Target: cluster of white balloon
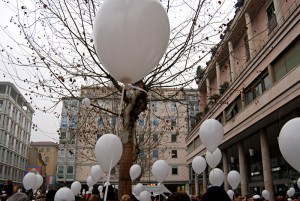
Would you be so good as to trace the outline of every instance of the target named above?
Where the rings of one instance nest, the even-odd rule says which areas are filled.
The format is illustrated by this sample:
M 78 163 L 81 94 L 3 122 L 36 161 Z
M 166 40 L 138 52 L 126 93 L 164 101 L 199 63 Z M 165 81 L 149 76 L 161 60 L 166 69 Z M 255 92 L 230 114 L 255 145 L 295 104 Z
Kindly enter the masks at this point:
M 158 192 L 163 189 L 163 185 L 162 182 L 167 178 L 170 169 L 168 163 L 164 160 L 158 160 L 152 165 L 152 169 L 151 170 L 153 175 L 157 181 L 158 183 L 157 188 L 158 186 Z M 147 191 L 145 191 L 145 189 L 142 183 L 138 183 L 133 187 L 132 192 L 140 201 L 150 201 L 151 199 L 151 194 Z M 141 171 L 141 167 L 137 164 L 135 164 L 131 166 L 130 171 L 130 176 L 132 180 L 133 181 L 140 176 Z
M 27 190 L 31 190 L 29 189 L 36 190 L 42 186 L 43 182 L 43 178 L 40 174 L 36 174 L 32 172 L 28 172 L 23 178 L 23 187 Z
M 222 157 L 222 153 L 218 147 L 221 142 L 223 138 L 224 132 L 222 124 L 218 121 L 214 119 L 207 119 L 200 125 L 199 134 L 202 144 L 206 147 L 207 151 L 206 150 L 205 158 L 201 156 L 197 156 L 193 159 L 192 163 L 192 167 L 196 174 L 200 174 L 206 169 L 207 163 L 211 169 L 209 176 L 209 181 L 212 186 L 220 186 L 223 184 L 225 177 L 224 172 L 220 169 L 215 167 L 220 163 Z M 232 189 L 235 190 L 238 186 L 240 182 L 240 175 L 238 171 L 232 170 L 227 174 L 227 180 Z M 231 199 L 234 193 L 231 189 L 227 192 Z

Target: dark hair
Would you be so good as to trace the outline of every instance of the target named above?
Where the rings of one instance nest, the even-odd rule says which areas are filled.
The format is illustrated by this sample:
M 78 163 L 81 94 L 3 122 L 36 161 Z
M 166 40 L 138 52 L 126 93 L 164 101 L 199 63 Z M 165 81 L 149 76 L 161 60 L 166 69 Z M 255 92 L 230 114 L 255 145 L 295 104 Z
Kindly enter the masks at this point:
M 167 201 L 191 201 L 190 198 L 186 193 L 182 192 L 175 192 L 171 194 L 167 199 Z
M 222 187 L 216 186 L 213 186 L 209 187 L 207 191 L 204 195 L 202 201 L 231 201 L 231 200 L 226 192 Z

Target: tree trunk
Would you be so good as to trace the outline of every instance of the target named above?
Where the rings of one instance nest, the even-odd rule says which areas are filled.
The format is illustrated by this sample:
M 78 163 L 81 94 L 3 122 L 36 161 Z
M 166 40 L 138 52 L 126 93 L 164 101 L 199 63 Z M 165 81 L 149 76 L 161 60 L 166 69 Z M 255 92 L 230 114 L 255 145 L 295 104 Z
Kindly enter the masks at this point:
M 134 149 L 132 141 L 128 141 L 127 143 L 123 144 L 123 152 L 122 156 L 120 160 L 119 169 L 119 182 L 118 195 L 118 199 L 120 200 L 122 195 L 126 194 L 130 195 L 132 192 L 131 184 L 131 180 L 129 172 L 130 169 L 133 164 L 133 157 L 132 159 Z

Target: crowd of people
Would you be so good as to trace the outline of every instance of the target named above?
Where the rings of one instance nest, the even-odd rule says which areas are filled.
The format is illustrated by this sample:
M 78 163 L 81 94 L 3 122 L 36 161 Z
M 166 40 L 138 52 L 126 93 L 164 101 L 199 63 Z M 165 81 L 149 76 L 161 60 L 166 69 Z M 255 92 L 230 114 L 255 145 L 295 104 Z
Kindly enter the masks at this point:
M 167 195 L 162 194 L 158 195 L 151 195 L 151 201 L 265 201 L 262 195 L 254 194 L 249 194 L 245 196 L 241 196 L 239 193 L 234 194 L 232 200 L 229 196 L 225 190 L 221 187 L 213 186 L 208 188 L 206 192 L 202 195 L 194 196 L 190 196 L 184 192 L 175 192 L 171 194 Z M 18 192 L 14 193 L 13 181 L 9 180 L 1 187 L 0 194 L 1 201 L 33 201 L 31 200 L 40 201 L 54 201 L 55 195 L 57 190 L 53 189 L 49 189 L 47 192 L 43 193 L 39 191 L 27 190 L 23 189 L 19 189 Z M 88 191 L 79 195 L 75 196 L 75 200 L 84 201 L 103 201 L 106 188 L 105 186 L 100 193 L 98 190 L 98 188 L 94 187 L 91 192 Z M 118 199 L 116 189 L 112 185 L 108 185 L 106 201 L 139 201 L 137 197 L 132 194 L 127 194 L 123 195 L 120 199 Z M 300 194 L 296 194 L 295 196 L 291 197 L 285 196 L 278 194 L 275 199 L 275 201 L 300 201 Z

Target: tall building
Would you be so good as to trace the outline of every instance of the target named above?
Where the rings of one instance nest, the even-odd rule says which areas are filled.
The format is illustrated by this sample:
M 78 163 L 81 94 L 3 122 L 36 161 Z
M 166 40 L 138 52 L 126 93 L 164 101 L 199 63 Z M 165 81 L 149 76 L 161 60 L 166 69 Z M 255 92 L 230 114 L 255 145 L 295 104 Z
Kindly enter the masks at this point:
M 74 181 L 75 175 L 75 165 L 76 143 L 75 145 L 76 140 L 78 116 L 79 104 L 79 100 L 69 98 L 65 98 L 63 101 L 61 117 L 60 128 L 60 134 L 57 155 L 57 166 L 56 179 L 57 183 L 64 185 L 66 184 L 70 184 Z
M 135 143 L 140 144 L 139 148 L 136 152 L 137 163 L 142 167 L 142 173 L 141 182 L 149 185 L 157 183 L 151 172 L 152 164 L 159 159 L 166 159 L 170 167 L 170 173 L 164 184 L 172 191 L 186 191 L 188 186 L 189 180 L 188 169 L 186 165 L 186 148 L 185 139 L 190 129 L 191 131 L 192 120 L 199 111 L 197 100 L 198 99 L 197 90 L 179 90 L 163 88 L 148 93 L 149 103 L 147 111 L 141 114 L 136 123 L 136 130 Z M 88 97 L 93 107 L 86 107 L 81 104 L 78 115 L 78 126 L 76 138 L 76 157 L 75 180 L 85 183 L 87 178 L 90 174 L 91 166 L 97 164 L 94 153 L 96 141 L 105 133 L 115 133 L 119 126 L 117 121 L 121 95 L 111 88 L 82 88 L 82 98 Z M 118 184 L 118 166 L 112 170 L 110 182 L 114 184 Z M 113 111 L 111 114 L 107 110 Z M 106 179 L 102 178 L 101 182 Z
M 12 180 L 16 184 L 21 184 L 26 171 L 26 167 L 28 160 L 28 150 L 31 132 L 32 119 L 34 111 L 30 105 L 15 86 L 15 85 L 9 82 L 0 82 L 0 182 L 2 183 L 8 179 Z
M 45 178 L 45 183 L 48 190 L 51 187 L 55 187 L 56 183 L 56 173 L 57 165 L 58 147 L 58 143 L 56 143 L 49 141 L 40 141 L 38 142 L 31 142 L 29 146 L 36 150 L 37 150 L 45 164 L 45 172 L 43 173 Z
M 223 124 L 224 132 L 224 137 L 219 147 L 222 152 L 222 161 L 219 165 L 226 175 L 231 170 L 235 169 L 239 171 L 241 176 L 241 183 L 238 190 L 244 195 L 248 193 L 261 193 L 263 189 L 267 189 L 271 195 L 270 200 L 274 200 L 274 193 L 285 193 L 292 186 L 297 188 L 296 181 L 300 174 L 286 163 L 280 152 L 277 139 L 281 128 L 289 120 L 300 115 L 300 70 L 299 66 L 300 58 L 300 25 L 299 21 L 300 11 L 300 0 L 294 0 L 290 1 L 272 0 L 257 1 L 251 0 L 238 1 L 236 14 L 233 20 L 227 25 L 227 29 L 222 35 L 222 40 L 212 51 L 212 57 L 206 68 L 201 71 L 198 76 L 201 114 L 201 120 L 197 127 L 189 134 L 186 140 L 188 153 L 187 159 L 191 175 L 191 193 L 195 194 L 198 186 L 205 191 L 208 185 L 208 171 L 199 176 L 194 174 L 191 167 L 191 162 L 196 155 L 204 155 L 206 150 L 200 141 L 198 133 L 201 123 L 208 118 L 218 119 Z M 230 188 L 226 179 L 224 185 L 226 191 Z

